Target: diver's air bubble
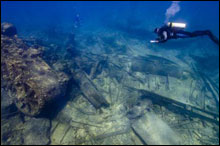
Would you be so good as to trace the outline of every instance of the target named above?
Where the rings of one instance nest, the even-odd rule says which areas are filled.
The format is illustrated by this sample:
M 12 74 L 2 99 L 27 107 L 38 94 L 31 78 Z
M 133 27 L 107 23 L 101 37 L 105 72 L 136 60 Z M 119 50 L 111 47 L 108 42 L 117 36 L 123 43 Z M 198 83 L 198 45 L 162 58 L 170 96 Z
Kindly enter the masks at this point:
M 170 7 L 166 10 L 166 15 L 165 13 L 166 17 L 165 23 L 167 23 L 171 17 L 174 17 L 176 13 L 180 11 L 180 6 L 179 5 L 180 1 L 172 1 L 172 3 Z

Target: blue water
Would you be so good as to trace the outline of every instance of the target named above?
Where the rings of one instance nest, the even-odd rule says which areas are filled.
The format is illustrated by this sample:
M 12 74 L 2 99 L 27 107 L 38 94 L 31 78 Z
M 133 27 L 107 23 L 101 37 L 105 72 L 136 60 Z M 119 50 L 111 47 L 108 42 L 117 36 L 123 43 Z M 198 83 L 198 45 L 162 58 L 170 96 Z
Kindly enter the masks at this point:
M 163 24 L 165 17 L 166 9 L 170 6 L 171 2 L 162 2 L 158 1 L 154 2 L 141 2 L 137 1 L 133 2 L 128 1 L 122 2 L 100 2 L 102 1 L 94 2 L 58 2 L 60 1 L 52 2 L 6 2 L 2 1 L 1 4 L 1 22 L 6 21 L 10 22 L 16 25 L 19 30 L 26 27 L 36 27 L 36 29 L 42 27 L 46 25 L 65 25 L 70 26 L 73 22 L 74 16 L 77 13 L 79 13 L 82 20 L 83 26 L 93 27 L 94 28 L 99 27 L 103 27 L 107 25 L 125 21 L 128 19 L 134 20 L 138 20 L 138 24 L 131 24 L 138 26 L 140 25 L 147 30 L 151 31 L 155 27 Z M 217 36 L 219 31 L 219 1 L 203 1 L 199 2 L 191 1 L 181 2 L 180 5 L 181 10 L 170 20 L 173 21 L 179 21 L 186 22 L 189 30 L 200 29 L 211 29 Z
M 48 64 L 52 66 L 51 62 L 60 60 L 53 59 L 53 54 L 57 55 L 59 59 L 72 62 L 75 55 L 80 58 L 77 53 L 70 57 L 71 53 L 66 53 L 67 48 L 72 45 L 76 45 L 73 48 L 86 54 L 92 58 L 92 53 L 98 56 L 93 61 L 100 56 L 104 58 L 109 55 L 112 60 L 115 54 L 117 61 L 121 59 L 126 63 L 122 58 L 129 58 L 132 63 L 134 57 L 151 55 L 167 58 L 175 64 L 176 61 L 188 69 L 192 67 L 191 64 L 196 64 L 199 70 L 207 76 L 214 82 L 215 86 L 219 87 L 219 46 L 212 42 L 207 36 L 185 39 L 181 39 L 169 40 L 165 43 L 157 44 L 151 44 L 149 41 L 158 37 L 153 32 L 156 27 L 163 26 L 167 17 L 166 13 L 171 6 L 172 1 L 84 1 L 24 1 L 1 1 L 1 23 L 6 22 L 12 23 L 17 28 L 18 37 L 25 39 L 33 38 L 44 42 L 50 50 L 44 52 L 45 58 L 43 58 Z M 186 24 L 185 31 L 210 30 L 219 40 L 219 1 L 181 1 L 175 6 L 176 12 L 172 9 L 171 13 L 175 13 L 169 17 L 169 22 L 180 22 Z M 84 70 L 87 74 L 87 70 L 90 66 L 90 62 L 84 61 L 85 66 Z M 196 75 L 192 76 L 193 80 L 199 79 Z M 100 64 L 104 66 L 101 70 L 110 66 Z M 51 48 L 56 45 L 56 52 Z M 116 76 L 113 71 L 110 77 Z M 119 65 L 121 62 L 111 61 Z M 215 129 L 216 130 L 219 138 L 219 131 Z M 67 54 L 67 60 L 64 56 Z M 90 51 L 90 48 L 95 49 Z M 219 101 L 217 106 L 219 108 Z M 160 75 L 164 73 L 162 71 Z M 126 50 L 128 48 L 131 50 Z M 89 52 L 88 54 L 84 52 Z

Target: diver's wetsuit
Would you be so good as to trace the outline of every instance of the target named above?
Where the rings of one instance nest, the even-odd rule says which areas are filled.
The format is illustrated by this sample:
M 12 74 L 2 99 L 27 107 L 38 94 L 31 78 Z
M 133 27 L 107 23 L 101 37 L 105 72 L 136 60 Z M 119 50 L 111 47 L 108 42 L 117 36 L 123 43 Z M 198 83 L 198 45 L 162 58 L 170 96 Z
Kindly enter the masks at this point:
M 189 32 L 185 31 L 181 29 L 176 28 L 172 28 L 166 25 L 162 27 L 161 27 L 157 33 L 159 37 L 159 38 L 155 39 L 158 40 L 160 44 L 161 43 L 165 42 L 170 39 L 185 38 L 187 38 L 194 37 L 207 35 L 212 41 L 218 45 L 219 45 L 219 41 L 217 37 L 214 36 L 210 30 L 199 31 Z

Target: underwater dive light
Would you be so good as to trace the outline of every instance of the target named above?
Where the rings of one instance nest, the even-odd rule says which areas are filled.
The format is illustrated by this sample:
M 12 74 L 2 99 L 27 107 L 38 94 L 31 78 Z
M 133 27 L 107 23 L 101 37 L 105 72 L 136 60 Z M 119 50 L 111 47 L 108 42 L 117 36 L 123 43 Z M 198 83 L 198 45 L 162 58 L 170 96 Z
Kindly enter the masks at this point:
M 156 40 L 150 40 L 150 43 L 158 43 L 160 41 Z
M 177 23 L 173 22 L 169 22 L 166 24 L 170 27 L 182 28 L 186 28 L 186 24 L 184 23 Z

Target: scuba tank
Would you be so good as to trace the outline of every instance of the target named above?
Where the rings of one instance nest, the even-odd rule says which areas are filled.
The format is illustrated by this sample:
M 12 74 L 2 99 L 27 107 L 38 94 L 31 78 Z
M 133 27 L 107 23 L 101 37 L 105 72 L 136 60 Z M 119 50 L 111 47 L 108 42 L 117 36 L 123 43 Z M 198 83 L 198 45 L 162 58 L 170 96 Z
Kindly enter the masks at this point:
M 186 24 L 184 23 L 178 23 L 172 22 L 168 22 L 167 25 L 169 27 L 178 29 L 182 29 L 186 28 Z

